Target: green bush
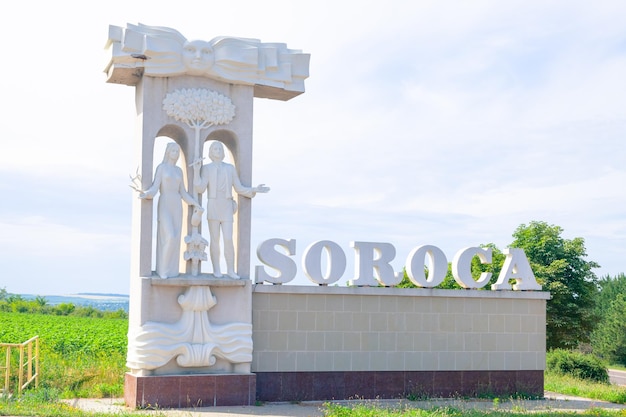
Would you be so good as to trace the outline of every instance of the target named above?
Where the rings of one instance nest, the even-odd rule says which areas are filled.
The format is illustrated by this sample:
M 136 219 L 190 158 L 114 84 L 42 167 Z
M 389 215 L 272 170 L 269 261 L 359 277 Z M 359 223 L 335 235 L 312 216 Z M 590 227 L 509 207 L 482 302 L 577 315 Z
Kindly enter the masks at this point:
M 602 360 L 592 355 L 582 353 L 563 349 L 555 349 L 548 352 L 546 361 L 547 367 L 547 371 L 562 375 L 569 375 L 581 379 L 605 383 L 609 382 L 607 366 Z

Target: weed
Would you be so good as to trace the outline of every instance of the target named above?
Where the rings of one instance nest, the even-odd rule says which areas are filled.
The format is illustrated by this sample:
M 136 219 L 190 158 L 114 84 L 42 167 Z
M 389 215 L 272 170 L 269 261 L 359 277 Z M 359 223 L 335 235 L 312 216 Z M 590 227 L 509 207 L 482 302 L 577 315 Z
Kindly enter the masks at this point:
M 498 409 L 500 405 L 500 399 L 498 397 L 494 397 L 492 402 L 493 406 L 494 409 Z

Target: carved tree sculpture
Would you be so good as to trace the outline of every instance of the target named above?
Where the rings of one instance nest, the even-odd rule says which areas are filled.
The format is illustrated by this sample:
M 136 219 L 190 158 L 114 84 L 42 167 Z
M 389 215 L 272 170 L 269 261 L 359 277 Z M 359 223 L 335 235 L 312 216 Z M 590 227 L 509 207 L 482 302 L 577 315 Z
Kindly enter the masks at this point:
M 180 89 L 167 94 L 163 102 L 163 108 L 169 116 L 184 123 L 195 131 L 195 154 L 194 162 L 200 158 L 200 133 L 202 129 L 206 129 L 215 125 L 227 124 L 231 122 L 235 115 L 235 106 L 228 97 L 211 90 L 205 89 Z
M 215 125 L 228 124 L 235 117 L 235 106 L 228 97 L 207 89 L 180 89 L 167 94 L 163 102 L 163 108 L 168 115 L 194 129 L 195 135 L 193 163 L 201 161 L 200 148 L 200 131 Z M 206 259 L 205 248 L 208 242 L 200 236 L 198 228 L 201 217 L 195 213 L 198 220 L 192 229 L 192 234 L 184 238 L 189 248 L 184 254 L 185 260 L 192 260 L 192 275 L 199 275 L 199 262 Z

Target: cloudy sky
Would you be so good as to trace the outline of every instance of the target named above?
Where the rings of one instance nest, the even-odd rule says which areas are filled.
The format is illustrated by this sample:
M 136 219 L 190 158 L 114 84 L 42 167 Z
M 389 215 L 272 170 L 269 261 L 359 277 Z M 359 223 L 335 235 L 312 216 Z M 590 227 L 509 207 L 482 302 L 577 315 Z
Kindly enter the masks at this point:
M 208 40 L 221 35 L 256 38 L 266 42 L 282 42 L 311 54 L 310 78 L 306 80 L 306 93 L 287 102 L 255 99 L 253 183 L 265 183 L 273 189 L 253 201 L 253 253 L 259 242 L 275 237 L 297 240 L 297 263 L 307 245 L 318 240 L 333 240 L 345 250 L 349 266 L 355 261 L 349 241 L 390 242 L 398 249 L 393 266 L 400 271 L 411 248 L 427 243 L 440 247 L 450 260 L 460 248 L 492 242 L 504 249 L 512 240 L 511 234 L 520 224 L 540 220 L 563 227 L 565 238 L 584 237 L 589 259 L 600 263 L 599 276 L 626 271 L 626 1 L 325 1 L 126 1 L 86 2 L 37 0 L 33 2 L 14 2 L 0 29 L 2 44 L 0 188 L 0 287 L 12 293 L 65 294 L 84 292 L 129 293 L 131 202 L 129 176 L 137 167 L 134 142 L 134 87 L 106 84 L 103 69 L 108 58 L 104 50 L 109 25 L 144 24 L 175 28 L 187 38 Z M 308 283 L 300 269 L 294 284 Z M 342 282 L 352 279 L 350 266 Z M 254 254 L 252 265 L 260 265 Z

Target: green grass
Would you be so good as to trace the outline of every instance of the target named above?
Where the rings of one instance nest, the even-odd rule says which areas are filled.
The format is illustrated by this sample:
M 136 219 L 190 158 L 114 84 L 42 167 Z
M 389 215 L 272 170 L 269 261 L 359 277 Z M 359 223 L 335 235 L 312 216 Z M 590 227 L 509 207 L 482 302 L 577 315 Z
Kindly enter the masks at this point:
M 0 416 L 26 416 L 49 417 L 136 417 L 145 416 L 145 413 L 126 411 L 121 411 L 113 413 L 94 412 L 90 412 L 73 407 L 66 403 L 59 401 L 54 392 L 45 389 L 29 390 L 21 399 L 9 399 L 5 397 L 0 397 Z M 160 413 L 151 413 L 150 416 L 166 416 L 162 412 Z
M 55 353 L 48 353 L 42 357 L 40 387 L 58 391 L 61 398 L 111 398 L 123 396 L 124 376 L 127 369 L 125 365 L 125 355 L 118 352 L 114 352 L 109 355 L 99 354 L 83 354 L 79 353 L 65 356 Z
M 596 408 L 588 410 L 582 413 L 571 411 L 560 411 L 552 410 L 535 412 L 520 410 L 521 411 L 493 410 L 481 410 L 452 407 L 435 407 L 428 409 L 421 409 L 408 407 L 394 408 L 387 408 L 375 405 L 363 404 L 351 406 L 332 404 L 325 404 L 324 417 L 518 417 L 525 416 L 542 417 L 555 416 L 559 417 L 570 416 L 588 416 L 607 417 L 626 416 L 626 413 L 622 410 L 605 410 Z
M 565 375 L 560 375 L 553 373 L 545 373 L 544 387 L 546 391 L 550 391 L 567 395 L 589 398 L 621 404 L 626 404 L 626 387 L 617 386 L 605 383 L 589 382 Z

